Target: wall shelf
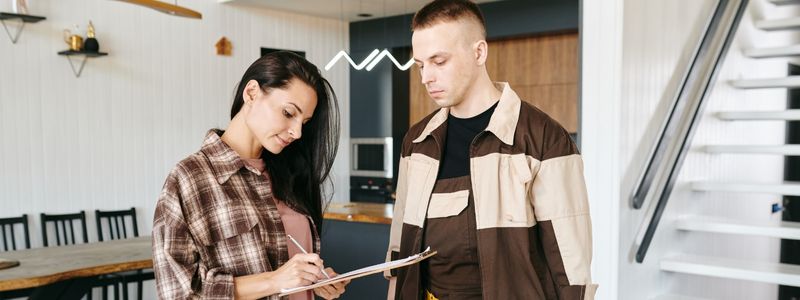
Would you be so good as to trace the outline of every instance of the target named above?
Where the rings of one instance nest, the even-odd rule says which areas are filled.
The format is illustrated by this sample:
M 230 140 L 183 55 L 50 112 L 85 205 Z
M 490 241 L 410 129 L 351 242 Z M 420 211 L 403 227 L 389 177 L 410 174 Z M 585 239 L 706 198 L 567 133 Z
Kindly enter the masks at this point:
M 107 56 L 109 53 L 99 52 L 78 51 L 70 50 L 66 50 L 57 53 L 60 55 L 66 56 L 74 73 L 77 79 L 80 76 L 88 58 L 94 58 L 98 57 Z M 77 71 L 75 65 L 70 57 L 77 56 L 81 57 L 81 62 Z
M 0 12 L 0 22 L 3 26 L 7 34 L 11 40 L 12 44 L 16 44 L 26 23 L 35 23 L 47 19 L 44 17 L 31 15 L 11 13 Z M 16 20 L 20 22 L 20 25 L 16 33 L 12 34 L 7 25 L 5 21 L 10 21 L 12 20 Z

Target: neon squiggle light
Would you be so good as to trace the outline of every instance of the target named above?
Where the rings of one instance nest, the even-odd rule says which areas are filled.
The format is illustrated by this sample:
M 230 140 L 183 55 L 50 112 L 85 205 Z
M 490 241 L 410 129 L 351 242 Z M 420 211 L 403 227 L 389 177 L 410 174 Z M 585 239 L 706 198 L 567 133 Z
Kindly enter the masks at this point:
M 363 70 L 366 66 L 366 71 L 371 71 L 384 57 L 388 57 L 394 64 L 397 68 L 404 71 L 409 69 L 414 63 L 413 59 L 411 59 L 405 64 L 400 64 L 386 48 L 382 51 L 375 49 L 363 60 L 358 64 L 343 50 L 338 52 L 336 56 L 325 66 L 325 71 L 330 70 L 343 56 L 348 61 L 351 66 L 357 70 Z

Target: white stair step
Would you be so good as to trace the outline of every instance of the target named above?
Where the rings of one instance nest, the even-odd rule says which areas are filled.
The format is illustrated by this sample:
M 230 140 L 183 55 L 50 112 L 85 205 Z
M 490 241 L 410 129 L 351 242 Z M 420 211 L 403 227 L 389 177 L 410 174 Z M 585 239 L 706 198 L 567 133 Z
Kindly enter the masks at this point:
M 773 88 L 796 88 L 800 87 L 800 76 L 786 76 L 788 77 L 775 78 L 757 79 L 753 79 L 731 80 L 730 84 L 734 87 L 742 89 L 750 89 Z
M 787 182 L 780 184 L 767 184 L 745 183 L 729 183 L 707 182 L 702 181 L 692 183 L 692 189 L 696 191 L 734 192 L 751 193 L 758 193 L 773 194 L 793 196 L 800 196 L 800 184 L 793 182 Z
M 764 30 L 771 31 L 775 30 L 800 29 L 800 18 L 795 17 L 793 18 L 777 19 L 763 20 L 757 21 L 755 24 L 757 28 Z
M 664 294 L 666 295 L 662 295 L 652 298 L 650 299 L 652 300 L 710 300 L 712 299 L 694 297 L 681 295 L 671 294 Z
M 776 5 L 787 5 L 800 4 L 800 0 L 770 0 L 768 1 Z
M 754 154 L 772 154 L 792 156 L 796 156 L 800 155 L 800 145 L 710 145 L 703 147 L 704 152 L 715 153 L 731 153 Z
M 745 55 L 749 57 L 756 58 L 785 57 L 792 56 L 800 56 L 800 45 L 794 45 L 792 46 L 779 47 L 767 48 L 758 48 L 746 49 L 744 52 Z
M 734 120 L 743 121 L 747 120 L 752 121 L 771 120 L 790 121 L 800 121 L 800 110 L 785 110 L 783 111 L 748 111 L 726 112 L 720 112 L 715 115 L 720 119 L 725 120 Z
M 690 216 L 679 218 L 676 223 L 676 227 L 681 230 L 692 231 L 697 231 L 717 233 L 761 236 L 785 239 L 800 240 L 800 223 L 782 221 L 774 224 L 737 220 L 727 220 L 708 217 Z
M 683 255 L 675 257 L 662 259 L 660 262 L 660 268 L 665 271 L 698 275 L 734 279 L 736 279 L 800 287 L 800 265 L 747 261 L 713 257 L 708 257 L 688 255 Z

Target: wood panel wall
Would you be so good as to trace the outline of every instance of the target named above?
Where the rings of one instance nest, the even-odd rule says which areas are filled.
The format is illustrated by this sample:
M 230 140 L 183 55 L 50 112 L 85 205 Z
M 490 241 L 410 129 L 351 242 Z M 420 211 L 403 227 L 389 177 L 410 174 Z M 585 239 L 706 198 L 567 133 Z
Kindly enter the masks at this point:
M 494 81 L 505 81 L 510 83 L 512 87 L 523 100 L 541 109 L 555 119 L 571 133 L 577 132 L 578 122 L 577 84 L 578 80 L 578 33 L 565 33 L 561 34 L 493 41 L 489 42 L 489 57 L 487 61 L 487 70 Z M 409 123 L 413 125 L 439 107 L 429 98 L 420 78 L 419 69 L 415 66 L 409 71 L 410 81 Z

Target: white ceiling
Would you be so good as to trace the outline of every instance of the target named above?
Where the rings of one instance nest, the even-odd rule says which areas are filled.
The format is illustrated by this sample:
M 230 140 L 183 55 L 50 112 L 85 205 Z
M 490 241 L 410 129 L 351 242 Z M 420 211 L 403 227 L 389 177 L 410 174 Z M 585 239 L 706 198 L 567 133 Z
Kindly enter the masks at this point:
M 287 0 L 217 0 L 221 3 L 254 6 L 275 10 L 286 11 L 328 18 L 339 19 L 347 21 L 358 21 L 413 13 L 432 0 Z M 475 0 L 476 3 L 494 2 L 499 0 Z M 372 17 L 359 17 L 358 13 L 367 13 L 372 15 Z

